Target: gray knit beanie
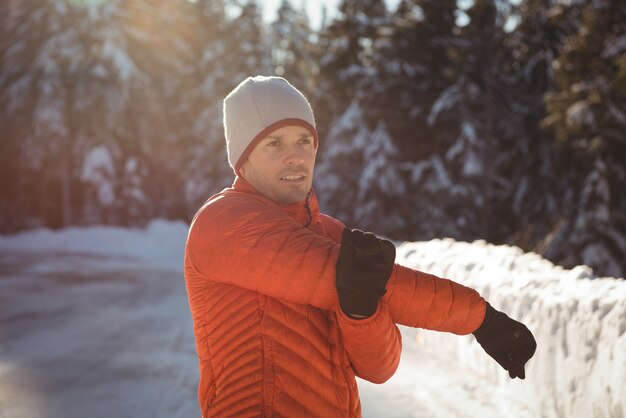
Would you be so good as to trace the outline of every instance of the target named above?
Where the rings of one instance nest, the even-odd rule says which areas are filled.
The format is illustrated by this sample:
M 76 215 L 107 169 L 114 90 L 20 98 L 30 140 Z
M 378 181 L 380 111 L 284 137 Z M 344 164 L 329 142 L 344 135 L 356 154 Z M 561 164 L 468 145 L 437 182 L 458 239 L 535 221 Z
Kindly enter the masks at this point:
M 224 99 L 223 108 L 223 117 L 229 163 L 237 175 L 240 168 L 259 141 L 275 130 L 288 125 L 302 126 L 310 130 L 314 137 L 314 144 L 317 149 L 318 140 L 312 108 L 304 95 L 289 83 L 286 79 L 279 77 L 254 76 L 249 77 L 242 82 Z

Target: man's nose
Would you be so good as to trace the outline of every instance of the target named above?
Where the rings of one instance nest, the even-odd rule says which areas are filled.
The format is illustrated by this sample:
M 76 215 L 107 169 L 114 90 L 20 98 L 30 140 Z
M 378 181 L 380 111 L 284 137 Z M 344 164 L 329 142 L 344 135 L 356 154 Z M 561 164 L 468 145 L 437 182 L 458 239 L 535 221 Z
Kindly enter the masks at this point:
M 289 165 L 298 165 L 304 163 L 304 151 L 298 147 L 289 147 L 285 152 L 284 162 Z

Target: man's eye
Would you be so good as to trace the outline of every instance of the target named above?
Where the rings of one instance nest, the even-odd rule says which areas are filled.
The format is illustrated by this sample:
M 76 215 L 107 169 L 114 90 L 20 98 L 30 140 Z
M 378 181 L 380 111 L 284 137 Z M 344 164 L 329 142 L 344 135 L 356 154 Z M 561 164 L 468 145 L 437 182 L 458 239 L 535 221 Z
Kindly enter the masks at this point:
M 274 147 L 280 146 L 280 141 L 276 140 L 277 141 L 272 141 L 267 144 L 267 146 Z
M 312 142 L 310 138 L 306 137 L 307 138 L 301 138 L 300 141 L 301 144 L 311 144 Z

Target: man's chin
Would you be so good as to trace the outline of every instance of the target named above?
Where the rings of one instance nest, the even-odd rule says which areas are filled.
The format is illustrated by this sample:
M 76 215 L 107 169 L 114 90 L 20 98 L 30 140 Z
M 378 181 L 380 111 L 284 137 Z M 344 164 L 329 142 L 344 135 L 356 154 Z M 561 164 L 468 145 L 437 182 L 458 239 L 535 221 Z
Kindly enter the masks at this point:
M 295 204 L 303 202 L 306 200 L 310 188 L 306 190 L 302 189 L 303 190 L 295 190 L 281 194 L 278 198 L 280 203 L 291 204 Z

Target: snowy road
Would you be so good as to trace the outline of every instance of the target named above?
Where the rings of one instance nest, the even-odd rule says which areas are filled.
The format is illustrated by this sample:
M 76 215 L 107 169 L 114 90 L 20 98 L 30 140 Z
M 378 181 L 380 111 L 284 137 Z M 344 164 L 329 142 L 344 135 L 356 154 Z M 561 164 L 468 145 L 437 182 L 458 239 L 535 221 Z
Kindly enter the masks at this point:
M 3 254 L 0 260 L 0 418 L 151 417 L 197 417 L 196 394 L 196 364 L 191 326 L 181 274 L 174 271 L 155 270 L 137 263 L 78 254 Z
M 198 417 L 196 398 L 197 372 L 191 321 L 181 272 L 130 259 L 74 253 L 3 252 L 0 256 L 0 418 Z M 529 416 L 524 406 L 460 367 L 424 344 L 417 344 L 416 330 L 404 330 L 404 348 L 400 370 L 390 381 L 381 386 L 359 381 L 364 417 L 518 417 Z
M 500 388 L 487 378 L 460 366 L 451 353 L 445 353 L 424 342 L 426 334 L 435 334 L 430 331 L 402 328 L 403 338 L 403 348 L 401 362 L 397 372 L 391 379 L 381 386 L 360 380 L 359 385 L 363 407 L 363 416 L 367 418 L 389 417 L 434 418 L 448 418 L 469 417 L 473 418 L 534 417 L 524 400 L 515 397 L 515 391 Z M 453 344 L 456 338 L 471 338 L 448 334 L 442 337 Z M 511 387 L 528 384 L 524 381 L 510 381 Z

